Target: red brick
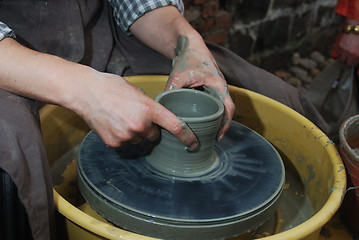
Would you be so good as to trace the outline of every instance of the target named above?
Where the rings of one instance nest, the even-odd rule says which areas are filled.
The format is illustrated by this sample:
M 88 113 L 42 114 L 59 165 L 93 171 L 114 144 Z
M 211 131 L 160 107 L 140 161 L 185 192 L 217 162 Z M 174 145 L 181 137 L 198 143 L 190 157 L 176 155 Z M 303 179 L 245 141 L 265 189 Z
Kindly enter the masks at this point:
M 200 11 L 198 7 L 194 7 L 192 6 L 185 10 L 185 14 L 184 15 L 187 21 L 192 22 L 200 18 Z
M 213 0 L 205 4 L 203 4 L 201 14 L 202 18 L 204 18 L 215 17 L 219 11 L 219 2 Z
M 191 0 L 183 0 L 183 3 L 186 10 L 190 5 Z
M 228 32 L 226 31 L 221 31 L 219 32 L 209 33 L 205 34 L 204 39 L 205 40 L 209 42 L 215 43 L 218 44 L 222 44 L 226 41 L 228 36 Z
M 208 2 L 210 0 L 193 0 L 192 3 L 192 4 L 197 5 L 201 5 Z
M 229 12 L 222 10 L 220 10 L 216 16 L 215 18 L 214 29 L 215 30 L 223 29 L 228 28 L 232 26 L 233 19 L 233 15 Z
M 208 32 L 212 27 L 214 24 L 214 18 L 209 18 L 211 19 L 201 19 L 198 23 L 194 24 L 193 25 L 194 28 L 201 34 Z

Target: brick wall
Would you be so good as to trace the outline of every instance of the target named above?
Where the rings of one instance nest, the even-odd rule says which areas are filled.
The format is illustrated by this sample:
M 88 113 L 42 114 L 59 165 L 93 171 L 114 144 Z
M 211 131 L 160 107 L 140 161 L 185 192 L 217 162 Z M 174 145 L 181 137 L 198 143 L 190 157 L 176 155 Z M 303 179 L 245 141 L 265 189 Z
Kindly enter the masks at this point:
M 184 0 L 185 8 L 185 17 L 192 25 L 196 29 L 201 33 L 205 40 L 219 44 L 228 48 L 254 64 L 269 70 L 275 69 L 284 66 L 295 50 L 303 55 L 308 54 L 314 50 L 318 50 L 325 55 L 329 55 L 339 29 L 341 19 L 334 12 L 336 0 Z

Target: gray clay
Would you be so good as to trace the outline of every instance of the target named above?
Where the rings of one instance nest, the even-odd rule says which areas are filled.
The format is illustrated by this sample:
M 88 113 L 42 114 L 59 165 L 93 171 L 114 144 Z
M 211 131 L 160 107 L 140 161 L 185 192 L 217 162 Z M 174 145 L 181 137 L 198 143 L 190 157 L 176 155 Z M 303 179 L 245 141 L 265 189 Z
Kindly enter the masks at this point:
M 176 89 L 163 92 L 156 97 L 156 100 L 184 121 L 190 127 L 197 137 L 199 141 L 199 148 L 194 152 L 189 152 L 183 144 L 174 136 L 164 129 L 161 130 L 161 141 L 146 158 L 148 162 L 159 174 L 163 173 L 172 177 L 197 177 L 202 176 L 211 171 L 218 166 L 218 158 L 215 153 L 214 146 L 216 140 L 216 136 L 220 127 L 224 108 L 223 103 L 218 99 L 204 92 L 190 89 Z

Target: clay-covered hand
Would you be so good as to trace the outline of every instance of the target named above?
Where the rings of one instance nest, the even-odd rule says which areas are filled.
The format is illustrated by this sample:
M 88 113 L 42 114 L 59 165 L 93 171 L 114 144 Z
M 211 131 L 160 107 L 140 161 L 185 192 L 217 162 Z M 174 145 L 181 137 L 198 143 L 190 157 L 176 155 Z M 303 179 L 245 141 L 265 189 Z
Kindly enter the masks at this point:
M 137 87 L 117 75 L 95 72 L 97 81 L 91 81 L 85 86 L 87 94 L 85 104 L 81 104 L 80 114 L 92 129 L 100 136 L 104 143 L 112 147 L 118 147 L 128 142 L 133 143 L 138 143 L 144 138 L 153 141 L 157 139 L 160 134 L 158 126 L 160 126 L 179 138 L 181 142 L 191 150 L 196 148 L 198 144 L 196 136 L 185 123 L 161 105 L 141 92 Z
M 203 86 L 205 86 L 216 95 L 220 97 L 225 107 L 225 113 L 222 122 L 222 126 L 217 135 L 217 139 L 221 140 L 229 127 L 235 110 L 234 104 L 229 94 L 227 84 L 223 76 L 212 55 L 207 49 L 190 47 L 189 40 L 187 37 L 181 35 L 178 40 L 176 50 L 176 58 L 173 59 L 173 68 L 167 83 L 166 90 L 171 89 L 187 87 L 192 88 Z
M 357 34 L 350 33 L 348 34 L 342 34 L 342 35 L 339 42 L 338 49 L 338 53 L 340 60 L 348 66 L 359 66 L 359 35 Z M 347 20 L 348 23 L 352 25 L 359 25 L 359 21 L 355 20 Z

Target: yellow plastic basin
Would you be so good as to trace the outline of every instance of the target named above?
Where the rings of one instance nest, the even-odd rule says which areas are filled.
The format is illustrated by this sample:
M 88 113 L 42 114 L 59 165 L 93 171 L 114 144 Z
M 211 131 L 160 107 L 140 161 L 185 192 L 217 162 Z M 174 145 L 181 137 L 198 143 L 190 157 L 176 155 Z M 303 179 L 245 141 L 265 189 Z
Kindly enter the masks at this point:
M 304 187 L 306 195 L 314 211 L 312 216 L 302 223 L 289 229 L 262 239 L 318 239 L 321 227 L 328 222 L 338 209 L 342 201 L 346 186 L 346 177 L 343 163 L 333 143 L 314 125 L 308 120 L 289 108 L 271 99 L 247 90 L 229 86 L 230 93 L 236 106 L 235 120 L 251 128 L 263 136 L 278 150 L 284 160 L 294 166 Z M 123 230 L 108 223 L 94 212 L 87 204 L 79 205 L 75 202 L 83 202 L 81 196 L 76 187 L 76 170 L 71 163 L 61 167 L 67 170 L 62 173 L 63 180 L 60 185 L 54 186 L 54 199 L 57 210 L 63 215 L 65 224 L 65 235 L 71 239 L 153 239 Z M 89 129 L 83 120 L 71 111 L 58 106 L 47 105 L 40 110 L 43 136 L 50 164 L 54 168 L 61 169 L 58 163 L 65 157 L 75 160 L 76 149 Z M 168 76 L 134 76 L 126 79 L 138 86 L 149 96 L 154 97 L 163 90 Z

